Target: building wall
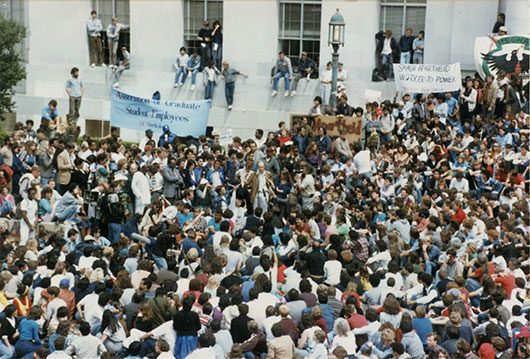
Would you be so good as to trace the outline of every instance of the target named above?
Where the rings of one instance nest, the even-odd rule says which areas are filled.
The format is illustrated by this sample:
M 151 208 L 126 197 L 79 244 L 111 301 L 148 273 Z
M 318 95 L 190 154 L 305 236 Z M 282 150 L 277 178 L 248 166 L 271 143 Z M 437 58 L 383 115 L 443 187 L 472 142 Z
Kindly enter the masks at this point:
M 491 32 L 496 19 L 499 4 L 499 0 L 483 0 L 479 1 L 467 0 L 427 0 L 426 22 L 425 31 L 426 35 L 425 48 L 425 63 L 442 64 L 460 62 L 462 70 L 475 71 L 473 49 L 475 37 L 484 36 Z
M 509 34 L 518 35 L 528 35 L 530 31 L 529 19 L 528 19 L 530 12 L 530 1 L 526 0 L 500 0 L 499 8 L 499 12 L 504 12 L 506 16 L 506 25 L 508 28 Z
M 296 98 L 285 98 L 282 92 L 274 98 L 270 96 L 271 84 L 270 72 L 276 60 L 278 51 L 278 2 L 274 0 L 224 0 L 224 59 L 237 69 L 250 75 L 248 79 L 239 76 L 236 85 L 234 109 L 228 112 L 224 96 L 224 82 L 218 79 L 208 124 L 218 129 L 232 128 L 235 135 L 250 137 L 256 128 L 275 130 L 279 121 L 289 121 L 290 114 L 307 113 L 314 97 L 319 94 L 319 80 L 301 80 Z M 25 92 L 17 94 L 17 121 L 33 118 L 39 124 L 41 108 L 52 98 L 58 99 L 60 115 L 69 111 L 64 85 L 72 66 L 79 67 L 85 87 L 85 94 L 81 108 L 81 118 L 110 120 L 110 90 L 113 80 L 111 69 L 89 67 L 86 24 L 91 8 L 91 0 L 32 0 L 28 3 L 29 38 L 28 75 Z M 123 73 L 120 83 L 121 90 L 140 96 L 150 97 L 154 91 L 159 90 L 163 100 L 194 100 L 204 98 L 202 75 L 198 76 L 197 88 L 191 92 L 189 79 L 184 88 L 173 88 L 175 72 L 172 66 L 179 47 L 183 45 L 183 0 L 130 0 L 131 49 L 132 61 L 131 69 Z M 472 48 L 475 37 L 490 32 L 500 6 L 506 14 L 508 27 L 529 29 L 528 0 L 427 0 L 425 63 L 449 63 L 461 61 L 463 69 L 474 69 Z M 327 44 L 329 20 L 338 7 L 346 22 L 345 46 L 339 49 L 340 58 L 348 72 L 347 90 L 352 106 L 363 106 L 366 100 L 364 96 L 366 89 L 381 91 L 383 98 L 392 98 L 395 85 L 391 82 L 374 83 L 369 80 L 375 64 L 375 44 L 374 35 L 378 31 L 380 4 L 378 0 L 322 0 L 322 9 L 320 57 L 322 65 L 330 59 L 332 50 Z M 121 133 L 128 140 L 139 140 L 143 134 L 123 129 Z

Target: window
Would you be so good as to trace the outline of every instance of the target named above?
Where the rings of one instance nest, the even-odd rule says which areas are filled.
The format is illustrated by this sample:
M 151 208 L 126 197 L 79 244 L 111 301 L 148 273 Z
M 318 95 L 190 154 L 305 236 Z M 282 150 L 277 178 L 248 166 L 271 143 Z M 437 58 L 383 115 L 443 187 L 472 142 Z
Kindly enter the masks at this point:
M 301 55 L 302 51 L 307 51 L 309 56 L 318 63 L 319 58 L 320 42 L 321 10 L 321 1 L 317 0 L 280 0 L 279 29 L 279 47 L 291 60 L 293 64 L 296 64 Z
M 92 9 L 97 11 L 98 17 L 102 22 L 103 28 L 102 38 L 103 42 L 103 50 L 105 58 L 105 62 L 109 64 L 109 57 L 108 44 L 106 35 L 106 31 L 109 24 L 111 25 L 112 17 L 116 16 L 119 24 L 120 23 L 127 26 L 120 31 L 120 38 L 118 48 L 119 50 L 122 46 L 126 46 L 129 51 L 131 51 L 130 46 L 130 31 L 129 27 L 130 21 L 130 0 L 93 0 L 92 5 L 93 5 Z M 118 50 L 118 57 L 121 61 L 123 58 L 121 51 Z M 90 15 L 91 14 L 87 14 L 87 20 Z
M 398 41 L 400 36 L 404 34 L 407 27 L 411 27 L 415 35 L 425 27 L 426 0 L 381 0 L 381 9 L 380 30 L 385 30 L 390 29 L 395 37 Z
M 223 0 L 185 0 L 184 5 L 184 38 L 185 46 L 190 49 L 197 48 L 199 45 L 197 38 L 199 31 L 203 26 L 204 20 L 208 20 L 211 27 L 216 19 L 223 25 Z M 188 54 L 192 51 L 188 50 Z

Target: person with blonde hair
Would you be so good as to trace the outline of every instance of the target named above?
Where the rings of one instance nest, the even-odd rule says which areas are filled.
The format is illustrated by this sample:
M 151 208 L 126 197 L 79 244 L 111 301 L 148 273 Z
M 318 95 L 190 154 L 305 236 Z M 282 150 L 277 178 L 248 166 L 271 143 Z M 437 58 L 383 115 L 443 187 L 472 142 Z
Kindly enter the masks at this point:
M 334 330 L 336 335 L 333 339 L 331 346 L 332 351 L 336 348 L 340 346 L 344 348 L 349 356 L 355 354 L 356 350 L 356 341 L 355 337 L 350 329 L 349 324 L 346 319 L 342 318 L 338 318 L 334 323 Z

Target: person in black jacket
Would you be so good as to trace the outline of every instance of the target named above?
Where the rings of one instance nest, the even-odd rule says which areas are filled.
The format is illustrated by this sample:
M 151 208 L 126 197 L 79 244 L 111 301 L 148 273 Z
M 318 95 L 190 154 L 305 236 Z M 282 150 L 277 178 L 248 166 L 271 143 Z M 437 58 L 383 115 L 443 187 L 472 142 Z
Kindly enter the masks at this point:
M 397 57 L 399 53 L 399 49 L 398 45 L 396 41 L 392 36 L 392 30 L 387 30 L 378 32 L 375 36 L 377 41 L 376 49 L 377 53 L 381 55 L 381 69 L 384 76 L 387 81 L 393 77 L 393 60 Z
M 8 348 L 8 343 L 11 348 L 11 352 L 14 348 L 14 344 L 17 342 L 13 335 L 16 333 L 18 324 L 16 320 L 17 316 L 17 308 L 15 304 L 10 304 L 5 307 L 3 313 L 6 315 L 0 319 L 0 334 L 2 338 L 1 346 Z
M 249 308 L 247 304 L 242 303 L 238 305 L 238 308 L 240 315 L 231 320 L 230 331 L 234 343 L 243 343 L 251 337 L 251 333 L 248 328 L 248 325 L 253 319 L 248 316 Z
M 399 49 L 401 53 L 400 59 L 400 63 L 403 64 L 410 64 L 412 56 L 413 48 L 412 49 L 413 42 L 415 38 L 412 34 L 412 30 L 409 26 L 405 31 L 405 35 L 402 35 L 399 42 Z
M 175 357 L 178 359 L 183 359 L 187 357 L 187 355 L 197 348 L 198 332 L 201 328 L 201 325 L 198 314 L 192 311 L 191 310 L 195 301 L 195 294 L 191 294 L 184 298 L 182 304 L 182 309 L 175 314 L 173 321 L 173 327 L 175 330 L 177 336 L 175 346 Z
M 84 162 L 81 158 L 77 157 L 74 161 L 74 166 L 73 170 L 71 174 L 71 178 L 70 183 L 76 183 L 82 191 L 84 191 L 88 189 L 88 173 L 83 170 Z
M 151 254 L 159 270 L 164 270 L 168 269 L 166 257 L 171 254 L 175 255 L 179 255 L 181 253 L 176 251 L 177 244 L 175 235 L 169 232 L 172 232 L 172 228 L 170 227 L 169 231 L 166 231 L 160 234 L 157 239 L 153 246 Z

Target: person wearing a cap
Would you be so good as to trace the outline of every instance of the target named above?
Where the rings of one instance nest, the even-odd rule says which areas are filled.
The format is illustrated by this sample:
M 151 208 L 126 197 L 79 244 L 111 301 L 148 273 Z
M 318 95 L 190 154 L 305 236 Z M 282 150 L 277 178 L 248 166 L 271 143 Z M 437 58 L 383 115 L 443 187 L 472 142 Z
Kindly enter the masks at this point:
M 165 125 L 162 127 L 163 133 L 160 135 L 158 145 L 160 147 L 164 147 L 164 145 L 169 144 L 173 144 L 176 137 L 176 134 L 172 133 L 168 125 Z
M 60 281 L 59 285 L 59 289 L 60 289 L 59 293 L 58 298 L 62 299 L 65 302 L 68 309 L 68 318 L 72 321 L 74 313 L 75 307 L 75 293 L 71 290 L 69 289 L 70 285 L 70 281 L 68 278 L 64 278 Z
M 145 148 L 145 147 L 148 143 L 152 141 L 154 142 L 153 137 L 153 130 L 149 128 L 145 132 L 145 137 L 142 138 L 139 143 L 139 147 L 143 152 Z
M 505 26 L 501 26 L 499 29 L 498 34 L 497 32 L 498 36 L 506 36 L 508 32 L 508 28 Z

